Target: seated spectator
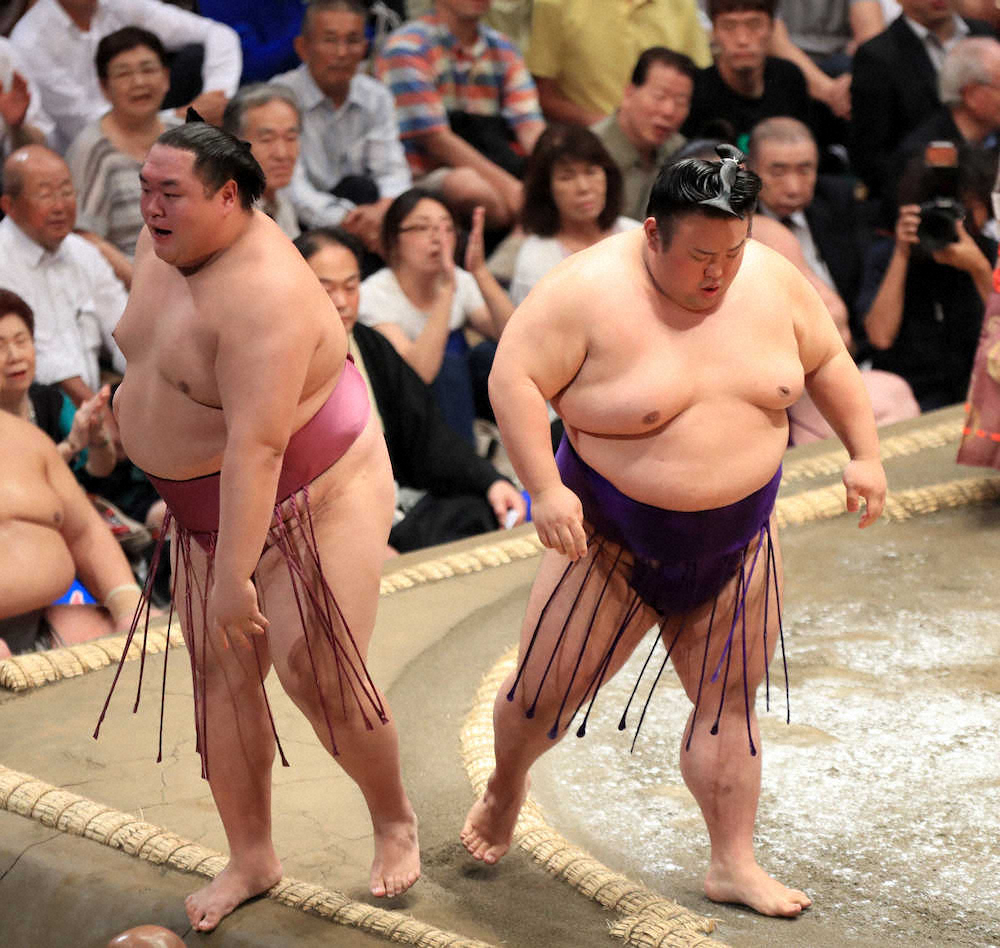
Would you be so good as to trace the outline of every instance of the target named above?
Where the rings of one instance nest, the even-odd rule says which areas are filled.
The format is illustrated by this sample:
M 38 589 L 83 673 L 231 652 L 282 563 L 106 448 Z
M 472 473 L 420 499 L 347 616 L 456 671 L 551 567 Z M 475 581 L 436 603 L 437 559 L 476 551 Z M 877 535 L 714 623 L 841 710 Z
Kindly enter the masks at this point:
M 709 0 L 708 8 L 712 23 L 715 57 L 715 63 L 696 74 L 690 112 L 682 130 L 687 137 L 716 137 L 738 144 L 745 152 L 749 133 L 760 120 L 779 115 L 791 116 L 808 124 L 811 119 L 810 97 L 801 70 L 788 60 L 768 55 L 774 24 L 775 0 Z
M 942 105 L 911 132 L 900 147 L 899 154 L 904 162 L 921 151 L 932 141 L 946 141 L 973 146 L 996 145 L 995 138 L 1000 129 L 1000 42 L 990 37 L 981 36 L 964 39 L 956 43 L 945 56 L 938 77 L 938 88 Z
M 753 236 L 788 258 L 807 276 L 821 295 L 848 348 L 857 356 L 859 350 L 852 336 L 851 325 L 860 328 L 856 313 L 850 311 L 859 289 L 864 256 L 864 244 L 856 212 L 852 179 L 818 174 L 819 151 L 809 128 L 794 119 L 779 117 L 767 119 L 754 128 L 750 139 L 749 164 L 763 180 L 753 226 Z M 914 417 L 921 411 L 906 381 L 896 374 L 865 368 L 861 371 L 878 425 L 884 425 Z M 833 436 L 834 432 L 806 393 L 789 409 L 790 443 L 800 444 Z
M 4 160 L 13 150 L 28 144 L 46 144 L 55 126 L 41 108 L 41 98 L 37 87 L 24 68 L 16 51 L 5 36 L 0 36 L 0 161 Z
M 541 136 L 531 157 L 525 179 L 526 202 L 522 217 L 522 227 L 529 235 L 520 248 L 515 265 L 510 295 L 515 306 L 520 304 L 534 285 L 550 270 L 573 253 L 591 246 L 610 235 L 640 226 L 640 221 L 619 216 L 622 199 L 622 177 L 616 164 L 593 132 L 577 125 L 551 125 Z
M 688 116 L 697 68 L 687 55 L 659 46 L 641 52 L 617 109 L 591 128 L 614 159 L 622 175 L 624 192 L 622 210 L 625 215 L 638 220 L 644 219 L 649 194 L 659 167 L 684 144 L 686 138 L 678 132 Z
M 525 156 L 531 152 L 544 127 L 534 84 L 517 49 L 506 37 L 481 22 L 488 5 L 457 0 L 436 0 L 433 13 L 404 25 L 390 36 L 376 60 L 376 74 L 389 86 L 395 98 L 400 132 L 417 185 L 437 194 L 464 216 L 477 206 L 484 207 L 488 226 L 501 229 L 515 223 L 524 199 L 520 180 Z
M 242 53 L 242 83 L 247 84 L 269 81 L 275 75 L 295 68 L 299 61 L 293 42 L 301 30 L 304 8 L 303 0 L 268 0 L 264 2 L 247 2 L 243 0 L 198 0 L 198 12 L 203 16 L 233 28 L 239 36 Z
M 296 97 L 288 88 L 277 83 L 258 83 L 242 87 L 227 105 L 223 119 L 223 130 L 250 143 L 252 154 L 264 172 L 266 184 L 257 206 L 274 220 L 291 240 L 300 234 L 295 208 L 286 188 L 291 182 L 299 156 L 301 128 L 301 115 Z
M 128 556 L 144 552 L 151 542 L 151 532 L 159 529 L 164 519 L 165 507 L 144 475 L 127 460 L 119 460 L 110 413 L 106 409 L 109 403 L 110 387 L 105 385 L 77 408 L 58 385 L 38 383 L 35 378 L 34 314 L 26 302 L 12 291 L 0 290 L 0 408 L 38 426 L 55 442 L 60 455 L 71 468 L 80 484 L 89 493 Z
M 750 165 L 763 181 L 757 214 L 779 221 L 793 233 L 810 267 L 846 303 L 845 316 L 850 316 L 845 342 L 850 345 L 850 336 L 861 328 L 859 316 L 854 309 L 861 279 L 866 239 L 854 194 L 854 180 L 843 176 L 818 174 L 819 150 L 812 132 L 806 125 L 793 118 L 776 117 L 767 119 L 755 126 L 750 136 L 747 153 Z
M 849 120 L 851 112 L 850 89 L 852 56 L 856 48 L 885 29 L 885 20 L 879 0 L 822 0 L 818 2 L 788 2 L 779 4 L 770 50 L 773 55 L 789 60 L 799 67 L 805 77 L 810 95 L 826 106 L 840 119 Z
M 980 150 L 959 148 L 956 193 L 965 210 L 964 219 L 956 220 L 923 202 L 933 202 L 940 177 L 918 157 L 907 168 L 899 188 L 900 200 L 894 237 L 875 240 L 869 250 L 859 304 L 869 341 L 874 348 L 873 366 L 902 375 L 909 383 L 923 411 L 961 402 L 966 396 L 985 306 L 992 288 L 992 271 L 998 244 L 981 233 L 990 215 L 990 197 L 996 165 L 995 158 Z
M 365 25 L 366 9 L 358 0 L 311 0 L 306 10 L 301 32 L 294 45 L 303 63 L 293 71 L 276 76 L 273 81 L 292 89 L 302 113 L 301 155 L 293 176 L 289 192 L 300 222 L 307 227 L 339 225 L 362 239 L 368 251 L 377 252 L 382 218 L 391 200 L 407 189 L 412 183 L 394 115 L 392 96 L 381 83 L 357 71 L 366 51 Z
M 110 633 L 128 631 L 140 594 L 127 559 L 47 435 L 23 419 L 0 410 L 0 452 L 4 457 L 4 476 L 0 481 L 0 658 L 42 647 L 77 644 Z M 72 584 L 76 576 L 103 606 L 52 605 Z
M 476 209 L 462 269 L 455 264 L 455 223 L 450 209 L 429 192 L 415 188 L 402 194 L 390 206 L 383 221 L 382 244 L 389 264 L 362 282 L 358 321 L 381 331 L 424 382 L 431 385 L 445 421 L 472 444 L 474 417 L 492 417 L 486 387 L 496 342 L 514 306 L 485 265 L 483 245 L 484 212 Z M 465 334 L 467 326 L 487 338 L 470 350 Z
M 507 36 L 521 53 L 523 57 L 527 58 L 531 40 L 533 0 L 490 0 L 484 19 L 485 23 Z M 409 19 L 415 19 L 432 11 L 435 0 L 406 0 L 406 12 Z
M 711 62 L 708 39 L 700 20 L 696 0 L 653 0 L 643 3 L 624 4 L 583 0 L 535 0 L 532 19 L 532 40 L 528 65 L 537 84 L 542 108 L 547 120 L 590 126 L 608 115 L 618 106 L 632 67 L 642 50 L 659 45 L 686 54 L 701 68 Z
M 104 115 L 82 129 L 69 148 L 66 158 L 76 189 L 79 210 L 78 221 L 80 228 L 106 240 L 130 259 L 134 257 L 136 241 L 144 225 L 140 207 L 141 193 L 139 171 L 149 149 L 163 131 L 179 120 L 161 118 L 160 109 L 169 85 L 166 51 L 157 36 L 139 27 L 125 27 L 102 38 L 97 48 L 95 63 L 101 89 L 111 107 Z
M 242 64 L 239 40 L 233 29 L 159 0 L 38 0 L 15 25 L 10 37 L 42 93 L 42 107 L 56 124 L 53 146 L 62 153 L 85 126 L 99 118 L 108 109 L 93 67 L 98 44 L 103 37 L 125 26 L 139 26 L 155 34 L 169 50 L 196 43 L 203 47 L 200 83 L 201 93 L 191 97 L 190 104 L 209 121 L 219 124 L 226 101 L 238 88 Z
M 44 385 L 35 381 L 34 315 L 30 307 L 17 294 L 0 288 L 0 409 L 38 426 L 56 442 L 58 453 L 73 468 L 83 467 L 93 477 L 109 475 L 117 462 L 114 444 L 105 422 L 109 388 L 104 386 L 77 409 L 57 386 Z
M 28 145 L 8 156 L 3 173 L 5 191 L 0 200 L 0 207 L 7 216 L 0 222 L 0 287 L 15 291 L 35 312 L 35 345 L 37 352 L 37 380 L 44 383 L 58 383 L 77 406 L 93 397 L 100 387 L 101 359 L 105 357 L 116 372 L 124 371 L 124 359 L 111 335 L 127 302 L 125 288 L 97 248 L 72 231 L 76 214 L 75 192 L 68 167 L 61 157 L 41 145 Z
M 893 154 L 906 136 L 941 105 L 937 85 L 938 72 L 947 52 L 966 35 L 991 35 L 989 24 L 961 18 L 954 11 L 954 0 L 932 3 L 921 0 L 902 0 L 902 13 L 881 33 L 858 48 L 854 55 L 851 86 L 852 116 L 849 149 L 852 170 L 863 180 L 871 198 L 880 197 L 896 180 L 899 170 Z
M 524 521 L 526 502 L 518 490 L 444 422 L 431 391 L 381 333 L 357 323 L 362 246 L 350 235 L 331 228 L 304 234 L 295 242 L 331 297 L 347 330 L 349 351 L 369 385 L 373 409 L 382 425 L 397 486 L 410 490 L 397 491 L 397 516 L 388 541 L 392 551 L 401 553 L 429 545 L 447 542 Z M 404 505 L 400 500 L 419 491 L 419 500 Z

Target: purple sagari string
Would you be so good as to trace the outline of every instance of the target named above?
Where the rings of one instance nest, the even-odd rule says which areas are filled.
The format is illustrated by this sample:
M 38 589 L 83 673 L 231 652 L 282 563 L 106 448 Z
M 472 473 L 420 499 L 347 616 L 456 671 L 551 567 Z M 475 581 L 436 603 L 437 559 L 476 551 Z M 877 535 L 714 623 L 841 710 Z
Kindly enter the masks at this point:
M 775 596 L 785 680 L 787 718 L 790 722 L 787 664 L 781 619 L 776 560 L 768 522 L 759 530 L 753 555 L 747 564 L 748 544 L 740 553 L 739 565 L 734 575 L 735 589 L 733 608 L 723 652 L 709 679 L 714 684 L 722 674 L 721 699 L 709 733 L 717 735 L 725 700 L 733 654 L 732 642 L 739 622 L 743 670 L 744 713 L 751 756 L 758 754 L 751 729 L 749 684 L 747 676 L 747 598 L 763 544 L 766 548 L 762 563 L 765 570 L 763 614 L 765 678 L 769 703 L 769 674 L 767 666 L 767 625 L 772 584 Z M 584 737 L 588 720 L 614 654 L 624 634 L 642 605 L 642 598 L 637 592 L 629 602 L 612 640 L 566 725 L 574 719 L 589 699 L 589 704 L 576 733 Z M 529 718 L 534 715 L 544 684 L 565 642 L 568 630 L 597 558 L 596 554 L 587 565 L 559 633 L 532 701 L 525 713 Z M 624 571 L 619 553 L 611 570 L 605 578 L 576 659 L 572 676 L 561 700 L 549 737 L 558 737 L 561 722 L 599 607 L 603 601 L 611 574 Z M 507 697 L 511 701 L 522 679 L 547 613 L 571 575 L 580 573 L 578 561 L 568 565 L 544 605 Z M 695 702 L 684 746 L 689 750 L 700 708 L 720 591 L 713 596 Z M 633 751 L 653 695 L 676 645 L 687 626 L 687 610 L 678 614 L 678 625 L 648 691 L 631 745 Z M 664 618 L 660 633 L 646 657 L 619 722 L 619 730 L 626 729 L 628 712 L 666 627 Z M 691 560 L 685 574 L 693 584 L 697 563 Z

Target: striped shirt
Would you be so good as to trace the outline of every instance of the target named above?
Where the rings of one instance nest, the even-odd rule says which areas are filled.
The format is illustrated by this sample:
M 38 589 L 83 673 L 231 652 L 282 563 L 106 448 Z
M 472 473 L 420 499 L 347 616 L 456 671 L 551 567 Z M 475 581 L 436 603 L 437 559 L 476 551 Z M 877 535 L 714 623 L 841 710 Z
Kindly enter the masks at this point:
M 478 38 L 470 49 L 463 48 L 444 23 L 433 14 L 406 24 L 390 36 L 376 61 L 376 73 L 394 94 L 401 137 L 414 174 L 423 174 L 433 169 L 437 163 L 421 148 L 420 137 L 449 127 L 448 114 L 457 110 L 480 116 L 502 116 L 513 128 L 525 122 L 543 122 L 534 83 L 517 48 L 502 34 L 480 22 Z

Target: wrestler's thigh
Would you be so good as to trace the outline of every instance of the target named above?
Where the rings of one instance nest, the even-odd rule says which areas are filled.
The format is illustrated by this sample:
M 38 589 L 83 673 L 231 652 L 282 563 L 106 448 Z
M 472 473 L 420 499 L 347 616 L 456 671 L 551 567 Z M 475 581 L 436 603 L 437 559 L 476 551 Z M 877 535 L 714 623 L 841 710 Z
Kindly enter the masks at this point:
M 645 634 L 657 621 L 656 613 L 638 601 L 621 569 L 616 569 L 615 551 L 591 541 L 587 555 L 573 564 L 562 554 L 546 550 L 530 593 L 520 637 L 519 660 L 525 686 L 532 694 L 543 677 L 561 692 L 572 679 L 577 687 L 582 681 L 584 688 L 606 663 L 603 680 L 607 680 L 621 668 Z M 609 659 L 608 654 L 620 631 L 620 637 Z
M 256 681 L 269 671 L 271 661 L 267 638 L 257 634 L 250 640 L 231 640 L 229 649 L 225 647 L 219 633 L 206 628 L 204 605 L 210 592 L 209 573 L 209 557 L 200 545 L 192 540 L 182 548 L 174 530 L 171 539 L 172 569 L 176 580 L 173 602 L 174 621 L 179 621 L 186 646 L 195 666 L 204 672 L 208 681 L 220 676 L 234 683 L 244 679 Z
M 309 487 L 312 527 L 324 576 L 362 656 L 366 656 L 376 617 L 382 566 L 385 558 L 394 505 L 394 486 L 382 435 L 364 446 L 371 462 L 352 468 L 350 478 L 341 477 L 336 464 L 317 478 Z M 318 629 L 316 615 L 293 583 L 288 565 L 279 549 L 272 547 L 263 556 L 256 574 L 263 611 L 270 623 L 268 633 L 272 656 L 279 675 L 308 661 L 299 609 L 305 608 L 311 634 Z M 321 577 L 309 567 L 304 579 L 318 595 Z M 309 562 L 302 532 L 294 529 L 290 537 Z
M 782 560 L 776 525 L 772 516 L 771 533 L 774 562 L 773 572 L 767 568 L 767 539 L 763 539 L 758 559 L 747 586 L 745 637 L 742 617 L 736 621 L 729 653 L 727 643 L 740 593 L 739 574 L 733 576 L 718 596 L 713 614 L 712 602 L 705 603 L 688 614 L 672 651 L 672 661 L 688 697 L 695 702 L 700 687 L 703 699 L 725 687 L 743 692 L 744 647 L 746 656 L 746 682 L 751 692 L 759 685 L 773 656 L 779 633 L 779 611 L 777 603 L 783 598 Z M 663 638 L 668 647 L 677 634 L 679 619 L 674 617 L 663 626 Z M 756 547 L 754 543 L 746 553 L 746 569 L 748 575 Z M 715 683 L 710 680 L 718 668 L 719 674 Z M 774 586 L 776 576 L 778 593 L 776 597 Z

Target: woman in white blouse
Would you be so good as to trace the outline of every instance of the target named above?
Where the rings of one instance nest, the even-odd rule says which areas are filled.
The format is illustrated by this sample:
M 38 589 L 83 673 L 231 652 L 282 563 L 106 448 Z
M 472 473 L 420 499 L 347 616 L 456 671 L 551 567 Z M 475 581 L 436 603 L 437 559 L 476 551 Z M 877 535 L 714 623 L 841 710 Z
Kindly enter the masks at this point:
M 525 177 L 525 200 L 521 220 L 523 229 L 530 235 L 521 246 L 515 265 L 510 294 L 515 305 L 519 304 L 541 277 L 572 253 L 587 248 L 609 235 L 640 226 L 638 221 L 619 216 L 622 198 L 622 179 L 617 165 L 595 134 L 582 126 L 550 125 L 538 140 L 527 167 Z
M 455 223 L 449 208 L 430 193 L 415 187 L 396 198 L 387 210 L 382 224 L 382 250 L 389 265 L 362 282 L 358 321 L 382 332 L 405 360 L 425 382 L 431 385 L 447 422 L 468 440 L 473 441 L 472 426 L 475 417 L 491 417 L 486 386 L 496 342 L 513 309 L 510 299 L 486 267 L 483 245 L 483 208 L 476 208 L 464 258 L 465 268 L 455 265 Z M 467 327 L 486 339 L 471 348 L 465 334 Z

